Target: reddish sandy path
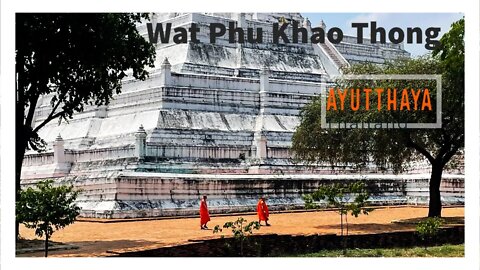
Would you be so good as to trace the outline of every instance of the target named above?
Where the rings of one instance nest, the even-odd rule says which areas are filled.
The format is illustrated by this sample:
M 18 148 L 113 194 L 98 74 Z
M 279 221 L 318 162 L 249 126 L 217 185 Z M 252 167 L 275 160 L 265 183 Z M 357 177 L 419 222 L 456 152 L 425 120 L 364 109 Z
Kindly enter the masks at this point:
M 87 222 L 77 222 L 60 231 L 54 232 L 52 240 L 76 245 L 81 248 L 74 250 L 51 251 L 48 256 L 108 256 L 107 250 L 121 251 L 125 250 L 148 249 L 163 246 L 184 243 L 191 239 L 202 239 L 220 237 L 212 234 L 212 230 L 199 230 L 199 218 L 183 218 L 181 219 L 171 219 L 109 223 Z M 272 213 L 270 217 L 271 227 L 262 226 L 255 234 L 267 234 L 271 233 L 284 234 L 326 234 L 339 232 L 339 216 L 336 212 L 328 211 L 318 212 L 280 213 Z M 356 218 L 349 216 L 350 234 L 372 233 L 410 229 L 414 229 L 414 225 L 391 223 L 391 221 L 396 220 L 425 217 L 429 209 L 413 207 L 394 207 L 390 208 L 377 209 L 366 216 L 362 215 Z M 216 225 L 222 225 L 228 221 L 233 221 L 241 216 L 250 221 L 257 220 L 255 215 L 242 215 L 214 217 L 208 224 L 211 229 Z M 464 217 L 464 207 L 457 208 L 445 208 L 442 212 L 443 217 Z M 20 232 L 23 238 L 35 239 L 33 231 L 22 226 Z M 21 256 L 42 256 L 42 252 L 22 254 Z

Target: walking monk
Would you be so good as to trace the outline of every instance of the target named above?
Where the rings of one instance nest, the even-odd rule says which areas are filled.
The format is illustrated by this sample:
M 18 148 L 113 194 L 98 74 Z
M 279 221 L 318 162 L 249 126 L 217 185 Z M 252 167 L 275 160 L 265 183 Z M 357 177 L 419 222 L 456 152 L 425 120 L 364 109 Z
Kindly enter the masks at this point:
M 259 223 L 261 223 L 261 221 L 265 221 L 266 225 L 267 226 L 271 226 L 268 223 L 269 212 L 268 207 L 265 201 L 265 198 L 262 196 L 258 202 L 257 205 L 257 212 L 259 219 Z
M 207 224 L 208 221 L 210 221 L 210 218 L 207 206 L 207 196 L 203 196 L 202 200 L 201 198 L 200 209 L 200 218 L 201 230 L 206 229 L 208 229 Z

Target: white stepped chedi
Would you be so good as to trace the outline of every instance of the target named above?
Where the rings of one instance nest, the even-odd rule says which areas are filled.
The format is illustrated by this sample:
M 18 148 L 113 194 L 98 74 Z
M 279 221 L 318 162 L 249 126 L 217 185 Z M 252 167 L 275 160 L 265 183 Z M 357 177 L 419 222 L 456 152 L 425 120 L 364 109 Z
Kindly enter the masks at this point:
M 194 22 L 200 26 L 199 43 L 173 44 L 156 44 L 157 62 L 146 81 L 138 81 L 130 78 L 123 81 L 122 92 L 114 97 L 108 106 L 88 107 L 67 123 L 52 122 L 41 129 L 39 135 L 48 143 L 46 153 L 28 152 L 25 156 L 21 182 L 26 186 L 41 179 L 54 178 L 59 183 L 72 183 L 83 190 L 78 202 L 85 217 L 117 218 L 197 214 L 200 195 L 208 195 L 210 211 L 220 213 L 253 210 L 259 195 L 266 195 L 273 210 L 302 207 L 302 195 L 325 183 L 363 178 L 376 193 L 372 201 L 379 204 L 412 203 L 426 203 L 428 198 L 428 166 L 420 163 L 410 175 L 398 176 L 378 174 L 374 167 L 360 176 L 351 167 L 309 166 L 292 163 L 291 139 L 299 120 L 300 109 L 314 97 L 324 90 L 332 75 L 338 75 L 341 67 L 357 61 L 380 63 L 393 58 L 410 56 L 400 44 L 370 45 L 362 44 L 356 47 L 347 36 L 341 44 L 273 44 L 269 42 L 272 23 L 280 20 L 295 21 L 310 29 L 310 21 L 297 13 L 266 14 L 260 13 L 170 13 L 153 15 L 152 23 L 171 22 L 173 27 L 187 26 Z M 211 23 L 227 24 L 233 21 L 239 27 L 263 27 L 267 41 L 261 44 L 231 43 L 219 38 L 216 44 L 211 44 L 204 28 Z M 443 184 L 444 201 L 451 203 L 463 203 L 463 176 L 445 174 Z M 35 117 L 37 124 L 47 117 L 50 110 L 49 96 L 44 96 L 38 104 Z M 146 25 L 138 25 L 139 31 L 147 38 Z

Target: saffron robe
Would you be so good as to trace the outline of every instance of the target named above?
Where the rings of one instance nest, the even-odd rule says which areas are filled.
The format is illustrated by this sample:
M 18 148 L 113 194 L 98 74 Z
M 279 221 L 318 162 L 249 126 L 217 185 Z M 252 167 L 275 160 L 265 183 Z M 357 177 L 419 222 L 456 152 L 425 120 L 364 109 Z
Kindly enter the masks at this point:
M 269 212 L 267 204 L 264 201 L 260 200 L 259 201 L 257 205 L 257 213 L 260 221 L 267 221 L 269 216 Z
M 207 204 L 202 198 L 200 205 L 200 221 L 201 225 L 203 225 L 210 221 L 210 218 L 207 206 Z

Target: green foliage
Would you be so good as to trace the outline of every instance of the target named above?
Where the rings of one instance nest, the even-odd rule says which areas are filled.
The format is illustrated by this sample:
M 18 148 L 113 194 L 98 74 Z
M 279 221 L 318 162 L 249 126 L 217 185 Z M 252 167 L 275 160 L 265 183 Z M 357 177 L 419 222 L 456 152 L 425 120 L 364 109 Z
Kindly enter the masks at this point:
M 424 242 L 425 244 L 425 249 L 428 242 L 434 240 L 440 231 L 441 226 L 443 225 L 443 221 L 441 218 L 435 217 L 430 217 L 418 223 L 416 227 L 416 232 Z
M 315 192 L 304 196 L 305 203 L 307 209 L 318 208 L 319 206 L 318 201 L 322 200 L 326 200 L 328 207 L 338 208 L 339 213 L 346 214 L 350 211 L 353 216 L 358 217 L 359 213 L 367 214 L 372 209 L 365 208 L 367 205 L 367 201 L 370 196 L 364 182 L 359 181 L 346 184 L 335 183 L 330 185 L 325 185 L 321 187 Z
M 45 235 L 46 241 L 45 253 L 47 257 L 48 240 L 55 230 L 61 229 L 73 223 L 81 210 L 75 203 L 79 190 L 74 190 L 73 186 L 53 186 L 53 180 L 45 180 L 37 183 L 35 188 L 29 187 L 20 192 L 20 198 L 16 203 L 16 217 L 17 221 L 24 224 L 27 228 L 34 229 L 37 236 L 42 237 Z
M 235 240 L 240 243 L 240 249 L 239 254 L 243 257 L 243 249 L 245 240 L 251 235 L 252 235 L 254 230 L 259 230 L 261 226 L 258 221 L 253 221 L 248 223 L 248 221 L 242 217 L 240 217 L 235 221 L 231 222 L 227 222 L 223 225 L 223 229 L 230 229 Z M 216 225 L 213 230 L 213 233 L 219 233 L 223 231 L 220 225 Z
M 233 235 L 236 239 L 244 239 L 250 235 L 253 234 L 253 230 L 259 230 L 261 226 L 259 222 L 257 221 L 253 221 L 249 223 L 246 219 L 245 219 L 241 217 L 236 220 L 237 221 L 231 222 L 226 222 L 223 226 L 224 229 L 230 229 Z M 217 233 L 222 232 L 222 227 L 221 229 L 219 224 L 214 227 L 213 233 Z
M 456 136 L 447 136 L 453 139 L 454 145 L 459 144 L 463 149 L 464 145 L 464 130 L 465 126 L 464 121 L 465 84 L 465 68 L 464 23 L 464 18 L 452 24 L 448 32 L 444 34 L 440 40 L 442 46 L 433 51 L 433 55 L 440 61 L 443 88 L 442 89 L 442 129 L 443 133 Z
M 453 75 L 450 79 L 454 78 L 463 81 L 464 79 L 464 57 L 465 53 L 464 38 L 464 34 L 465 22 L 463 18 L 458 21 L 453 23 L 449 32 L 445 33 L 440 40 L 441 46 L 433 51 L 434 55 L 439 57 L 446 71 Z M 460 82 L 456 86 L 464 86 Z
M 347 216 L 350 212 L 351 216 L 357 217 L 361 214 L 369 215 L 367 214 L 373 210 L 373 208 L 368 208 L 368 200 L 370 195 L 364 182 L 358 181 L 346 184 L 337 183 L 321 186 L 318 190 L 311 194 L 304 195 L 305 207 L 309 209 L 319 208 L 321 206 L 320 201 L 325 201 L 328 207 L 335 207 L 341 218 L 341 235 L 343 235 L 343 216 Z M 348 234 L 348 220 L 346 217 L 345 221 L 347 226 L 347 236 Z

